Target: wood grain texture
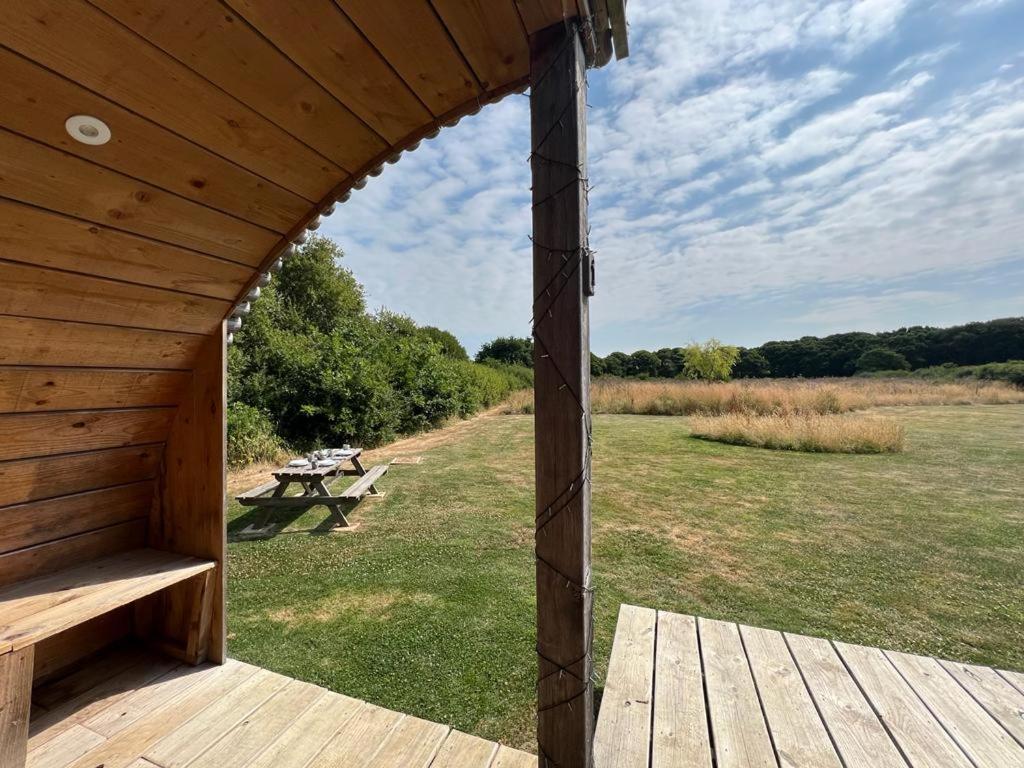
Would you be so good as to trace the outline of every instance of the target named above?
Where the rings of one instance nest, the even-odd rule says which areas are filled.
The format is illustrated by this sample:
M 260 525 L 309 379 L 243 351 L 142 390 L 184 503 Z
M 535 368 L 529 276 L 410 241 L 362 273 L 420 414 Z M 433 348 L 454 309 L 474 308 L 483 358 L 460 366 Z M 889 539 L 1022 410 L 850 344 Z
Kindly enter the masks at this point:
M 155 485 L 152 480 L 92 491 L 40 501 L 0 508 L 0 554 L 40 544 L 131 520 L 148 518 L 154 495 Z
M 326 744 L 364 705 L 361 701 L 329 692 L 301 715 L 296 718 L 261 755 L 249 764 L 246 768 L 305 768 L 310 761 Z
M 30 647 L 23 650 L 14 652 L 0 652 L 0 766 L 7 768 L 23 768 L 26 758 L 31 702 L 31 691 L 34 649 Z
M 120 326 L 201 334 L 211 333 L 231 310 L 231 303 L 224 300 L 185 294 L 106 279 L 73 274 L 12 262 L 0 261 L 0 283 L 5 287 L 0 296 L 0 314 L 77 322 L 99 323 Z
M 148 549 L 137 549 L 90 561 L 31 579 L 14 582 L 0 590 L 0 603 L 4 616 L 4 624 L 0 629 L 0 648 L 9 643 L 14 650 L 31 645 L 112 610 L 186 580 L 214 567 L 212 563 Z
M 30 59 L 69 78 L 128 109 L 171 130 L 310 201 L 319 201 L 344 175 L 338 167 L 273 124 L 91 5 L 83 2 L 55 3 L 44 0 L 25 0 L 16 4 L 0 3 L 0 43 Z
M 551 34 L 535 36 L 531 42 L 531 116 L 533 200 L 533 294 L 542 296 L 534 307 L 536 538 L 537 647 L 538 657 L 538 748 L 554 764 L 575 768 L 592 765 L 593 703 L 591 646 L 593 595 L 590 589 L 591 528 L 589 364 L 589 308 L 580 269 L 567 269 L 550 248 L 569 259 L 587 244 L 587 216 L 584 184 L 577 169 L 586 167 L 586 88 L 584 55 L 575 30 L 553 29 Z M 475 3 L 460 3 L 467 12 L 477 7 Z M 505 2 L 500 5 L 515 14 L 514 6 Z
M 195 0 L 156 4 L 145 0 L 96 0 L 97 5 L 140 35 L 308 145 L 341 168 L 352 171 L 380 150 L 379 140 L 368 127 L 236 14 L 217 3 Z
M 488 0 L 432 0 L 433 5 L 484 89 L 490 90 L 524 77 L 530 70 L 530 49 L 516 6 L 510 2 L 492 2 Z
M 72 763 L 66 768 L 97 768 L 100 764 L 106 768 L 126 768 L 168 735 L 175 732 L 203 710 L 232 696 L 241 689 L 246 696 L 251 690 L 245 683 L 257 672 L 257 668 L 237 662 L 233 662 L 227 665 L 204 669 L 192 673 L 185 681 L 191 684 L 154 708 L 147 709 L 137 718 L 102 744 Z
M 931 768 L 970 768 L 972 764 L 879 649 L 841 643 L 834 643 L 836 649 L 904 754 L 913 766 L 922 765 Z
M 365 763 L 366 768 L 426 768 L 430 765 L 442 742 L 449 732 L 450 727 L 406 715 L 393 730 L 374 757 Z
M 408 0 L 402 3 L 381 3 L 374 0 L 335 0 L 343 11 L 384 57 L 435 116 L 442 115 L 481 94 L 474 76 L 454 46 L 449 35 L 427 0 Z
M 73 724 L 66 730 L 49 741 L 34 748 L 29 751 L 27 763 L 28 768 L 61 768 L 97 746 L 103 742 L 103 737 L 77 724 Z
M 59 570 L 69 563 L 83 562 L 143 546 L 146 538 L 146 523 L 143 519 L 128 522 L 0 555 L 0 587 Z
M 562 0 L 514 0 L 525 30 L 529 34 L 533 34 L 557 23 L 563 22 L 566 15 L 571 15 L 573 10 L 571 4 L 563 5 Z M 565 9 L 570 9 L 568 14 Z
M 251 267 L 230 261 L 214 258 L 185 249 L 7 200 L 0 200 L 0 259 L 123 281 L 148 286 L 232 301 L 236 299 L 253 272 Z
M 495 756 L 490 768 L 535 768 L 539 765 L 537 756 L 505 746 L 500 746 Z
M 106 707 L 88 715 L 82 722 L 85 726 L 109 739 L 131 728 L 151 711 L 160 709 L 167 703 L 176 699 L 193 687 L 202 683 L 210 678 L 211 667 L 206 665 L 199 667 L 193 667 L 186 665 L 177 665 L 170 671 L 158 677 L 144 687 L 138 688 L 116 702 L 116 706 Z
M 1002 726 L 977 702 L 956 681 L 935 659 L 888 651 L 886 656 L 970 759 L 977 768 L 1000 768 L 1011 765 L 1024 765 L 1024 750 Z
M 83 87 L 12 52 L 0 48 L 0 69 L 3 73 L 5 87 L 0 93 L 0 125 L 11 130 L 90 161 L 261 226 L 283 233 L 308 211 L 309 204 L 306 200 L 207 150 Z M 101 116 L 112 132 L 111 141 L 104 145 L 86 145 L 71 139 L 64 127 L 70 104 L 80 113 Z
M 281 735 L 283 731 L 327 693 L 323 689 L 305 682 L 293 680 L 288 682 L 272 697 L 229 731 L 226 735 L 211 748 L 189 764 L 189 768 L 245 768 Z
M 175 409 L 160 407 L 155 408 L 12 414 L 0 415 L 0 432 L 5 438 L 0 445 L 0 461 L 54 455 L 67 453 L 161 442 L 167 439 Z
M 144 687 L 177 667 L 177 662 L 126 649 L 118 653 L 98 658 L 61 681 L 35 688 L 34 697 L 35 701 L 47 696 L 51 702 L 45 714 L 32 720 L 30 727 L 29 750 L 34 750 L 76 725 L 80 724 L 99 712 L 118 703 L 137 689 Z M 63 690 L 66 679 L 87 677 L 84 689 L 69 694 Z M 119 668 L 109 666 L 108 659 L 123 659 L 127 662 Z M 105 736 L 97 734 L 103 740 Z
M 645 768 L 649 765 L 654 687 L 656 612 L 650 609 L 623 604 L 620 609 L 601 705 L 601 715 L 593 745 L 595 765 L 605 768 Z
M 458 731 L 452 730 L 448 735 L 429 768 L 489 768 L 497 749 L 496 745 L 483 739 Z
M 1014 737 L 1018 744 L 1024 746 L 1024 695 L 1011 685 L 994 670 L 990 668 L 949 661 L 941 661 L 942 665 L 977 702 Z
M 219 333 L 207 338 L 193 372 L 193 385 L 175 414 L 167 440 L 165 464 L 158 504 L 154 506 L 149 525 L 149 545 L 160 549 L 212 560 L 218 564 L 213 600 L 208 658 L 219 663 L 226 657 L 224 595 L 226 536 L 226 349 L 223 325 Z M 160 634 L 184 647 L 187 638 L 182 632 L 183 618 L 188 614 L 190 595 L 185 586 L 177 586 L 164 593 Z
M 692 617 L 662 611 L 658 613 L 653 722 L 652 727 L 651 768 L 672 768 L 683 765 L 693 768 L 711 768 L 713 762 L 709 736 L 696 620 Z
M 704 663 L 710 720 L 718 766 L 722 768 L 772 768 L 777 766 L 775 754 L 737 626 L 729 623 L 701 618 L 697 621 Z
M 19 413 L 110 408 L 123 408 L 177 405 L 191 380 L 190 373 L 175 371 L 145 371 L 129 369 L 18 367 L 0 367 L 0 413 Z
M 143 752 L 143 756 L 157 764 L 169 768 L 183 768 L 198 757 L 284 687 L 289 679 L 263 669 L 258 669 L 250 677 L 205 709 L 201 718 L 194 718 L 163 738 Z
M 228 4 L 246 19 L 321 85 L 385 140 L 380 143 L 379 151 L 383 151 L 388 143 L 395 143 L 429 122 L 432 116 L 415 95 L 351 22 L 331 0 L 228 0 Z M 309 45 L 310 40 L 320 41 L 320 45 Z M 372 159 L 370 154 L 364 158 L 364 163 Z
M 789 768 L 844 768 L 832 744 L 827 730 L 781 633 L 745 626 L 740 628 L 740 632 L 780 764 Z
M 868 702 L 828 640 L 786 633 L 785 638 L 811 694 L 828 727 L 832 737 L 847 768 L 906 768 L 906 763 Z
M 162 460 L 163 448 L 159 444 L 88 452 L 62 456 L 59 472 L 55 472 L 52 461 L 47 458 L 0 462 L 0 506 L 29 502 L 41 499 L 64 496 L 84 491 L 155 479 Z
M 351 761 L 351 755 L 362 755 L 364 760 L 376 753 L 381 746 L 405 716 L 399 713 L 368 704 L 360 708 L 358 712 L 346 722 L 334 737 L 308 766 L 308 768 L 333 768 Z
M 82 660 L 100 651 L 128 635 L 131 629 L 131 616 L 129 606 L 111 611 L 36 644 L 34 677 L 36 684 L 58 677 Z
M 0 365 L 50 365 L 96 367 L 112 367 L 190 370 L 204 340 L 199 335 L 121 328 L 109 326 L 0 315 Z
M 204 206 L 77 157 L 0 129 L 0 196 L 103 225 L 245 264 L 255 263 L 280 240 L 279 234 Z

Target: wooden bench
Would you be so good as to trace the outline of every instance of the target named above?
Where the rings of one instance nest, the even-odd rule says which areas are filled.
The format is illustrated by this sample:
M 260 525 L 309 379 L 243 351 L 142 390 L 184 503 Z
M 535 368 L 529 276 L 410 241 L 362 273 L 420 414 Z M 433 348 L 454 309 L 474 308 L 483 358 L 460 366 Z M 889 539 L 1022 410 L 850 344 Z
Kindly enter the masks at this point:
M 201 662 L 204 656 L 203 639 L 208 634 L 213 600 L 215 563 L 186 556 L 150 549 L 134 549 L 19 582 L 0 588 L 0 762 L 3 766 L 24 764 L 27 745 L 35 645 L 50 637 L 176 584 L 192 580 L 195 599 L 189 608 L 187 648 L 176 655 L 193 664 Z
M 364 495 L 368 493 L 378 495 L 379 493 L 373 484 L 388 472 L 388 464 L 383 464 L 374 466 L 368 470 L 362 475 L 348 488 L 337 497 L 349 500 L 359 500 Z

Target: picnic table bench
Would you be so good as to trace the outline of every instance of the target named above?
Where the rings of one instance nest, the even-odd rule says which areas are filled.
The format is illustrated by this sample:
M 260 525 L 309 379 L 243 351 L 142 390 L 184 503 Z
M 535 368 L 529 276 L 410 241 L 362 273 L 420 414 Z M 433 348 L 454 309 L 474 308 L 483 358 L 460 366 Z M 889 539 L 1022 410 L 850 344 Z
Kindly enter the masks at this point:
M 326 505 L 338 527 L 351 527 L 341 506 L 342 502 L 358 501 L 367 494 L 381 495 L 374 484 L 388 471 L 388 464 L 377 465 L 367 470 L 360 461 L 361 449 L 356 449 L 331 460 L 335 463 L 317 462 L 305 467 L 286 467 L 272 473 L 275 479 L 237 496 L 236 500 L 242 505 L 272 509 L 291 508 L 309 508 L 319 505 Z M 335 478 L 346 475 L 357 476 L 356 481 L 337 496 L 331 492 L 327 485 L 328 478 Z M 293 483 L 297 483 L 304 489 L 301 494 L 287 497 L 286 492 Z M 346 463 L 351 463 L 351 469 L 345 467 Z

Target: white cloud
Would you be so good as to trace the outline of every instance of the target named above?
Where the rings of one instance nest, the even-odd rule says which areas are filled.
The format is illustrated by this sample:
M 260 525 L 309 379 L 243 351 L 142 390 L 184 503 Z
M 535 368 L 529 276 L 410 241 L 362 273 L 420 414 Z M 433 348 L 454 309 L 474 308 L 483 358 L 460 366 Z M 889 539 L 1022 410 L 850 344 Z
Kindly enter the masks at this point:
M 969 41 L 956 41 L 904 58 L 884 76 L 865 77 L 877 48 L 896 48 L 901 23 L 909 23 L 912 0 L 649 0 L 630 5 L 632 57 L 589 75 L 594 86 L 589 133 L 592 243 L 598 252 L 598 296 L 591 311 L 596 336 L 613 323 L 655 328 L 695 317 L 708 302 L 737 303 L 800 291 L 858 291 L 928 275 L 946 275 L 952 281 L 972 270 L 1024 257 L 1024 80 L 1007 71 L 987 82 L 958 77 L 955 91 L 933 67 L 955 50 L 967 59 L 974 49 Z M 424 146 L 343 206 L 325 230 L 349 248 L 351 264 L 373 299 L 471 339 L 528 331 L 530 296 L 528 101 L 512 96 Z M 944 293 L 908 289 L 790 313 L 804 323 L 854 322 L 856 311 L 894 318 L 900 302 L 938 311 Z
M 960 44 L 954 42 L 906 58 L 890 71 L 890 75 L 896 75 L 908 70 L 918 70 L 933 67 L 960 48 Z

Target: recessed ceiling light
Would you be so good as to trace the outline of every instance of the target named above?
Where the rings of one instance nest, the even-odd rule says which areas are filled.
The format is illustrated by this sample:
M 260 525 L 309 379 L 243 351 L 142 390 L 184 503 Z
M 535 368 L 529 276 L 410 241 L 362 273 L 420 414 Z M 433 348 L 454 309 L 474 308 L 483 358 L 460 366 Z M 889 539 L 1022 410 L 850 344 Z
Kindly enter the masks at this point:
M 101 145 L 107 143 L 111 137 L 111 132 L 108 126 L 101 120 L 95 117 L 87 115 L 75 115 L 68 118 L 65 123 L 66 130 L 71 137 L 82 143 L 90 145 Z

